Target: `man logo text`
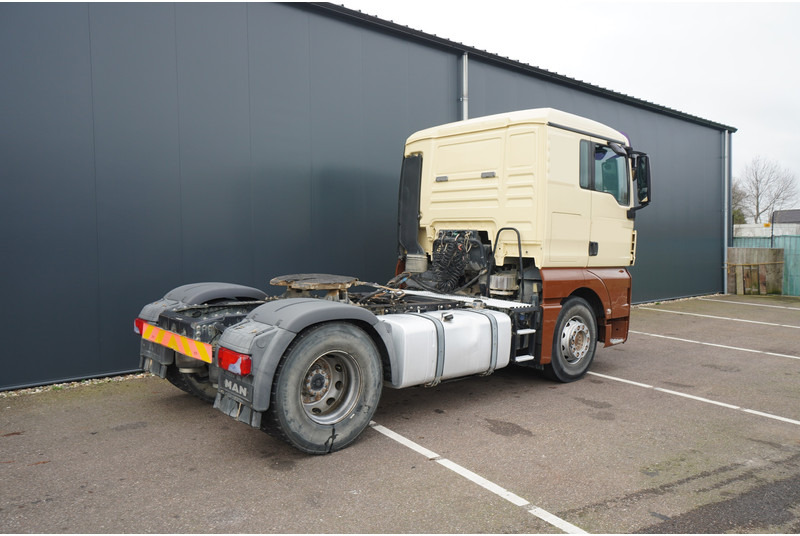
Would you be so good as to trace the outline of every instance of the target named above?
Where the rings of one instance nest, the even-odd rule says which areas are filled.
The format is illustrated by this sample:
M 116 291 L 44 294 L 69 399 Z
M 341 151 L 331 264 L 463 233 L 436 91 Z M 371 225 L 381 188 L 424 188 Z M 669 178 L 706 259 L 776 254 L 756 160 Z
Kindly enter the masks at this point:
M 247 397 L 248 387 L 242 386 L 227 379 L 225 379 L 223 384 L 225 389 L 233 392 L 243 397 Z

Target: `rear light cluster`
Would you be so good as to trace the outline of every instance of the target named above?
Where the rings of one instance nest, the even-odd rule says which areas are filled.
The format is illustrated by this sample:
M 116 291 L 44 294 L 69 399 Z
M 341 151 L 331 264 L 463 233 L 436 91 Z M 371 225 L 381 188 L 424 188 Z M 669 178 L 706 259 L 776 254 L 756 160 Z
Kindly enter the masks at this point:
M 140 318 L 136 318 L 134 321 L 134 330 L 136 334 L 141 335 L 142 335 L 144 331 L 144 327 L 147 322 L 144 319 Z
M 250 374 L 252 365 L 251 356 L 239 353 L 220 346 L 217 354 L 219 367 L 233 373 L 245 376 Z

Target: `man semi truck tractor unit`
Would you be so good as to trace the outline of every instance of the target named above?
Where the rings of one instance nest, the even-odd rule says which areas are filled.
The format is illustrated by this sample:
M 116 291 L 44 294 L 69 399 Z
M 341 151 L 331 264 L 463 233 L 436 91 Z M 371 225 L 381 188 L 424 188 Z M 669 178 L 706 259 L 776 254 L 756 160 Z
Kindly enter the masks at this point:
M 274 278 L 270 283 L 287 287 L 281 297 L 269 297 L 259 289 L 224 283 L 203 283 L 181 286 L 143 309 L 134 326 L 141 337 L 141 367 L 210 402 L 226 415 L 277 436 L 306 453 L 323 454 L 349 446 L 369 424 L 384 387 L 434 386 L 443 381 L 471 375 L 486 375 L 511 364 L 536 367 L 562 383 L 582 378 L 592 362 L 598 340 L 607 346 L 624 342 L 628 334 L 632 280 L 626 267 L 634 265 L 636 245 L 635 212 L 650 202 L 650 173 L 647 155 L 633 150 L 625 135 L 600 123 L 552 109 L 533 109 L 462 121 L 423 130 L 408 137 L 401 171 L 398 224 L 399 255 L 396 276 L 385 285 L 362 282 L 353 277 L 308 273 Z

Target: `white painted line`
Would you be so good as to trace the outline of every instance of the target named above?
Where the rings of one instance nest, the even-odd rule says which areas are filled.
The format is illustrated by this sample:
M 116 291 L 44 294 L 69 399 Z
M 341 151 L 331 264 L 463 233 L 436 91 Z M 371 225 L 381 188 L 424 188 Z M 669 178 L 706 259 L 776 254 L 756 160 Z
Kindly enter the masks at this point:
M 441 465 L 517 506 L 524 507 L 533 506 L 528 512 L 565 532 L 569 534 L 587 534 L 583 530 L 552 514 L 540 508 L 533 505 L 525 499 L 488 480 L 456 463 L 441 457 L 434 452 L 371 420 L 370 427 L 384 435 L 436 462 Z
M 645 384 L 606 375 L 595 373 L 590 371 L 586 374 L 645 388 L 649 388 L 660 392 L 722 407 L 776 420 L 800 426 L 800 421 L 784 417 L 745 408 L 692 395 L 671 390 L 655 387 Z
M 695 344 L 703 345 L 737 351 L 748 352 L 800 360 L 800 356 L 776 353 L 744 348 L 699 341 L 692 340 L 676 337 L 629 330 L 630 333 L 666 339 Z
M 800 311 L 800 307 L 782 306 L 777 305 L 763 304 L 744 302 L 733 301 L 717 299 L 707 298 L 698 298 L 698 300 L 715 302 L 738 305 L 755 306 L 759 307 L 774 308 L 793 310 Z
M 647 307 L 640 307 L 639 311 L 652 311 L 675 314 L 699 317 L 722 320 L 740 322 L 777 327 L 800 329 L 800 326 L 794 325 L 789 325 L 757 321 L 737 318 L 725 317 L 679 311 L 666 310 L 657 308 Z
M 540 508 L 536 507 L 528 511 L 533 515 L 559 528 L 567 534 L 587 534 L 587 532 L 559 518 Z
M 588 374 L 607 379 L 620 382 L 629 384 L 645 388 L 654 388 L 654 386 L 647 384 L 637 382 L 620 378 L 605 375 L 593 372 L 588 372 Z
M 452 471 L 484 488 L 518 506 L 526 506 L 530 504 L 528 501 L 472 472 L 461 466 L 447 459 L 438 459 L 437 462 Z
M 787 418 L 775 415 L 754 410 L 747 409 L 743 409 L 745 412 L 764 417 L 773 419 L 792 424 L 799 425 L 800 427 L 800 421 Z
M 403 445 L 421 454 L 430 460 L 437 459 L 441 457 L 436 453 L 427 449 L 407 438 L 372 421 L 371 420 L 370 426 L 377 431 Z
M 683 397 L 707 403 L 724 407 L 731 409 L 743 409 L 738 406 L 733 405 L 704 398 L 688 394 L 666 389 L 655 387 L 654 390 Z

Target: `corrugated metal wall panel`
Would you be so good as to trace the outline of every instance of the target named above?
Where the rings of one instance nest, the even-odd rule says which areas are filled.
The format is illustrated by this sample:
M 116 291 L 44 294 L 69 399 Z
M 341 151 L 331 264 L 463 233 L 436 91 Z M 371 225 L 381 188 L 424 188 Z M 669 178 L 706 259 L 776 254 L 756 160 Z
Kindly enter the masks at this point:
M 88 8 L 85 4 L 0 4 L 0 135 L 0 178 L 3 187 L 0 196 L 0 246 L 3 262 L 0 292 L 3 302 L 0 319 L 5 335 L 1 362 L 0 387 L 22 383 L 44 382 L 118 369 L 120 364 L 100 362 L 99 311 L 100 256 L 97 231 L 98 203 L 95 176 L 93 107 Z
M 174 35 L 175 11 L 172 5 L 164 4 L 142 9 L 130 4 L 111 5 L 95 4 L 88 11 L 92 32 L 91 45 L 97 223 L 96 227 L 99 277 L 98 288 L 99 327 L 87 321 L 81 321 L 81 331 L 98 330 L 100 350 L 74 357 L 81 350 L 69 348 L 61 357 L 67 362 L 82 360 L 93 362 L 96 373 L 122 367 L 134 369 L 138 365 L 125 357 L 131 328 L 121 319 L 138 313 L 131 296 L 148 296 L 168 273 L 177 283 L 183 262 L 181 225 L 180 134 L 177 116 L 176 44 Z
M 758 237 L 735 237 L 733 240 L 733 247 L 750 248 L 776 248 L 784 250 L 784 264 L 783 295 L 800 296 L 800 236 L 776 236 L 772 238 Z

